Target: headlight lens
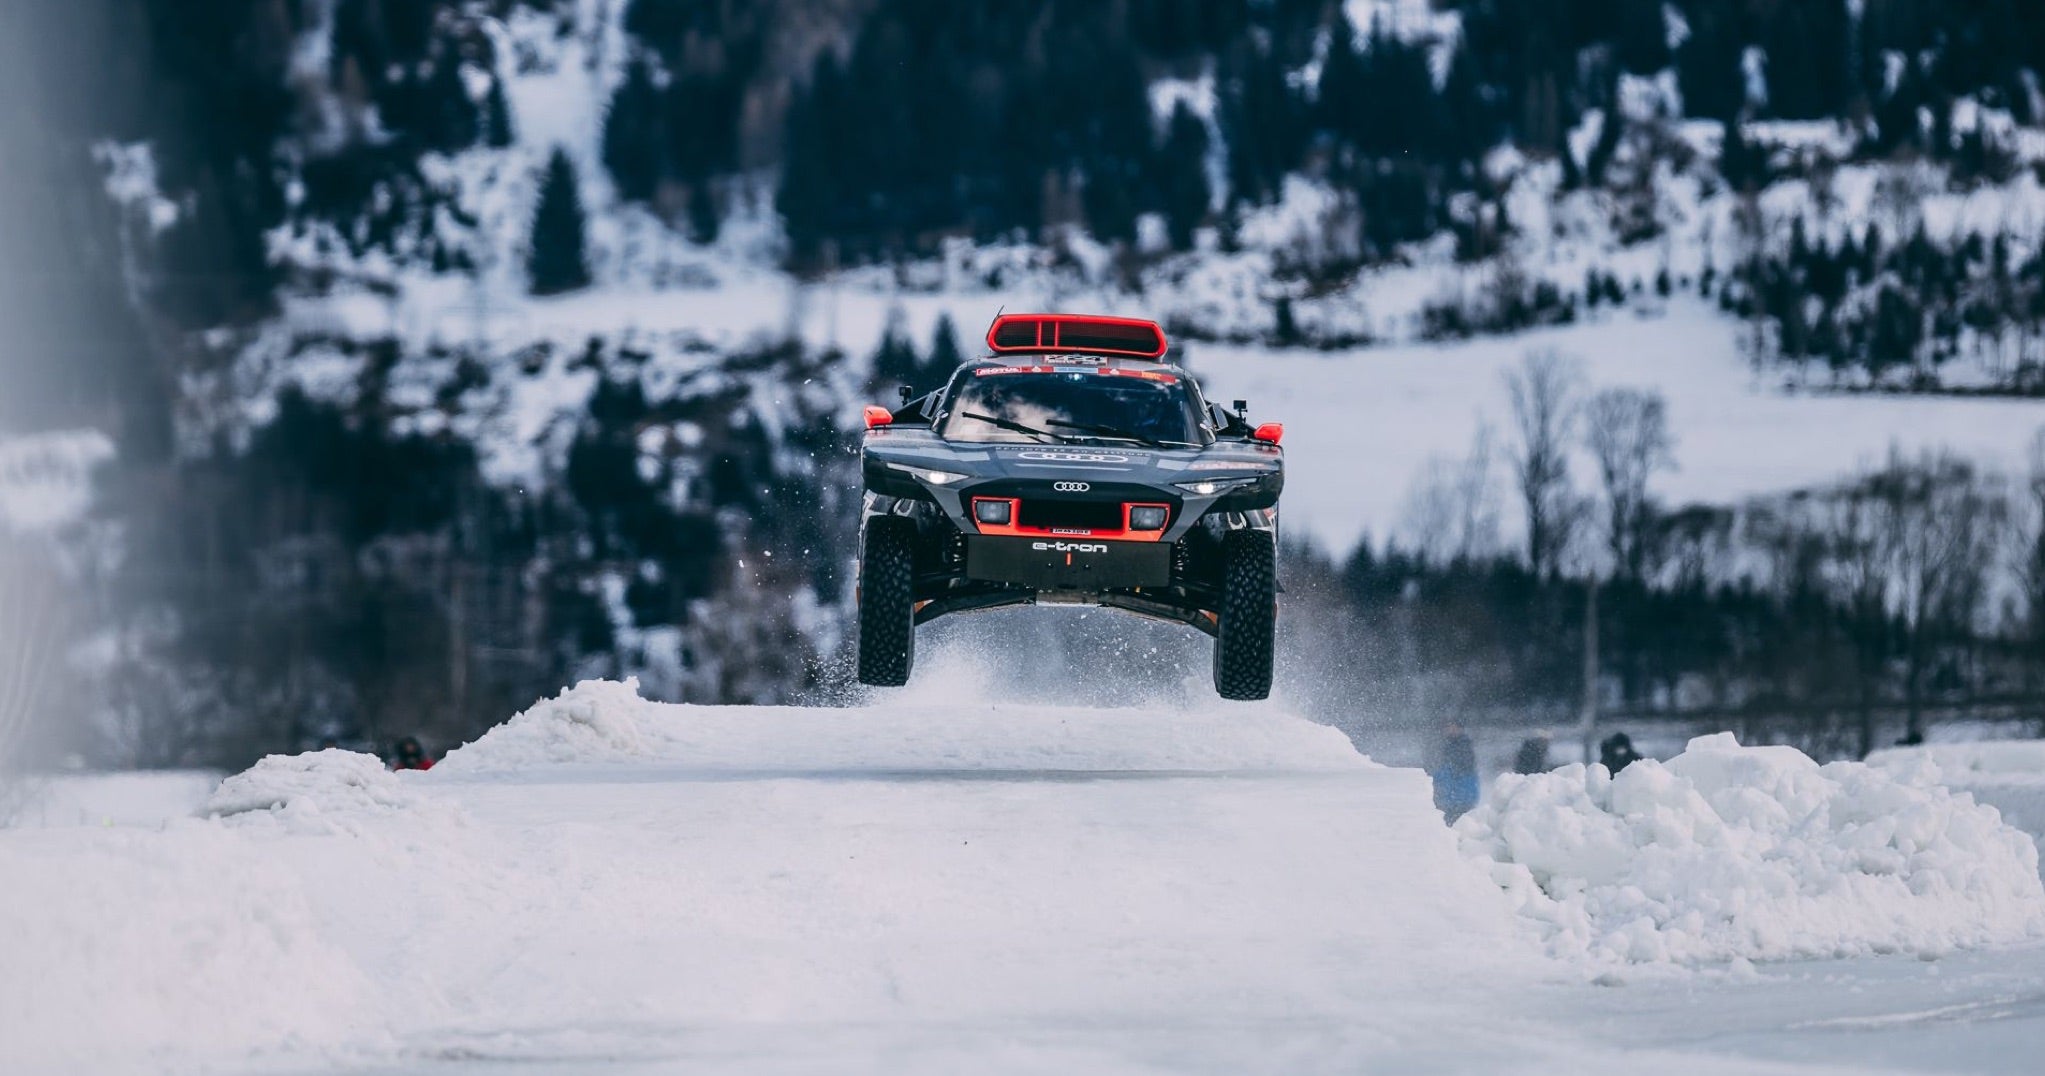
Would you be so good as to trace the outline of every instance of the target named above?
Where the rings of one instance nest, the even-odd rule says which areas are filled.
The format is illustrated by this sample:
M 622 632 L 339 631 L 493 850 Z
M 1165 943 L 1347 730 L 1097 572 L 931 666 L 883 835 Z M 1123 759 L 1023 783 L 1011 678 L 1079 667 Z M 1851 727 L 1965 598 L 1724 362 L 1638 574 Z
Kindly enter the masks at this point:
M 892 464 L 897 469 L 907 472 L 918 480 L 931 485 L 943 486 L 964 480 L 968 476 L 963 474 L 900 464 Z
M 1212 496 L 1218 493 L 1260 481 L 1255 477 L 1237 477 L 1235 478 L 1216 478 L 1177 483 L 1177 487 L 1199 496 Z
M 1137 506 L 1130 509 L 1129 522 L 1130 529 L 1138 531 L 1154 531 L 1164 529 L 1168 516 L 1168 510 L 1162 506 Z
M 973 506 L 974 517 L 978 522 L 993 525 L 1006 525 L 1010 523 L 1012 516 L 1011 502 L 1004 500 L 975 500 Z

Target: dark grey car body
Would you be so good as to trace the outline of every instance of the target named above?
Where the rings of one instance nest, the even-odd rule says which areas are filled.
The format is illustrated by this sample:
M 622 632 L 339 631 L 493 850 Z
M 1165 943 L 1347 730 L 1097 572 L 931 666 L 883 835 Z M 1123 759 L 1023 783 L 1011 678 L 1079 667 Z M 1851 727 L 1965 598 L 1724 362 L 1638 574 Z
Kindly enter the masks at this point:
M 981 360 L 963 365 L 942 389 L 906 403 L 866 435 L 862 451 L 865 527 L 886 516 L 913 521 L 917 540 L 913 571 L 914 624 L 953 612 L 1035 603 L 1076 603 L 1108 606 L 1216 632 L 1222 585 L 1222 536 L 1237 530 L 1276 531 L 1285 457 L 1279 445 L 1257 440 L 1242 415 L 1208 404 L 1191 376 L 1177 366 L 1145 360 L 1081 355 L 1033 355 Z M 1153 374 L 1182 383 L 1200 417 L 1199 444 L 1156 446 L 1129 439 L 1062 432 L 1054 442 L 954 441 L 939 434 L 966 385 L 992 367 L 1032 367 L 1045 377 L 1074 372 L 1036 364 L 1071 364 L 1094 373 Z M 975 519 L 975 500 L 1009 500 L 1014 506 L 1010 524 L 991 527 Z M 1160 531 L 1137 532 L 1128 527 L 1130 507 L 1164 506 L 1168 520 Z

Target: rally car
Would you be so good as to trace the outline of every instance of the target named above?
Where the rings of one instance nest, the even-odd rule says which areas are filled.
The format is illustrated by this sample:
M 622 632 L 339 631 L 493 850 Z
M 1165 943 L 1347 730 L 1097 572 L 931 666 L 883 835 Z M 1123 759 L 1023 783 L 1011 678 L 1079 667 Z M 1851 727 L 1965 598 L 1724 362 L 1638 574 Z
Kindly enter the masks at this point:
M 1284 480 L 1281 425 L 1250 425 L 1241 400 L 1229 411 L 1206 401 L 1193 377 L 1164 361 L 1168 342 L 1156 323 L 1125 318 L 1029 314 L 998 316 L 988 331 L 989 356 L 964 363 L 939 390 L 890 408 L 868 406 L 862 457 L 864 498 L 859 575 L 858 679 L 869 686 L 903 686 L 913 670 L 915 628 L 944 614 L 1034 603 L 1093 604 L 1189 625 L 1214 637 L 1213 681 L 1221 697 L 1240 700 L 1267 698 L 1272 680 L 1277 506 Z

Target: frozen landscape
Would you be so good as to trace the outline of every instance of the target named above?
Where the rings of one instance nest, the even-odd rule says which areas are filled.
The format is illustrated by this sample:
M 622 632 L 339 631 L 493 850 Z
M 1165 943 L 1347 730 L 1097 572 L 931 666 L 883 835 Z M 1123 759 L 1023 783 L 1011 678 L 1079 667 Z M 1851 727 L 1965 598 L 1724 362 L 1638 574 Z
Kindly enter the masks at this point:
M 1639 763 L 1615 782 L 1571 767 L 1520 782 L 1452 831 L 1430 805 L 1426 777 L 1358 756 L 1340 734 L 1270 707 L 1188 712 L 1040 708 L 970 699 L 845 709 L 697 708 L 644 702 L 629 685 L 590 682 L 536 706 L 422 773 L 389 773 L 376 758 L 337 750 L 270 758 L 222 783 L 193 816 L 0 832 L 0 930 L 11 942 L 0 976 L 0 1061 L 9 1072 L 1026 1072 L 1681 1071 L 2024 1071 L 2045 1027 L 2045 904 L 2033 845 L 1994 813 L 1923 778 L 1707 738 L 1667 764 Z

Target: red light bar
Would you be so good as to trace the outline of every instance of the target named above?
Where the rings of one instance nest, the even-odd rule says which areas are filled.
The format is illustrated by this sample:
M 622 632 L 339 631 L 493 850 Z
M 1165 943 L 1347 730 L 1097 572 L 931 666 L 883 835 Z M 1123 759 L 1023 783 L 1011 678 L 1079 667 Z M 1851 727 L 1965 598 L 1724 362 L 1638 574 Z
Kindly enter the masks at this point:
M 1156 323 L 1147 320 L 1099 316 L 1040 314 L 1019 314 L 998 316 L 990 327 L 986 341 L 995 355 L 1071 352 L 1160 360 L 1168 349 L 1165 335 Z

